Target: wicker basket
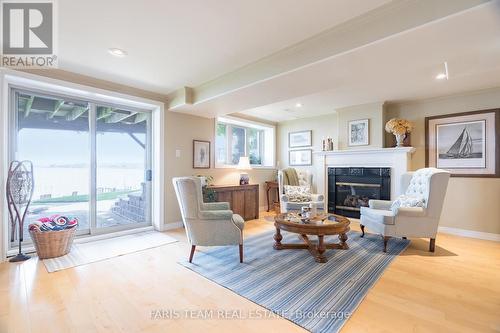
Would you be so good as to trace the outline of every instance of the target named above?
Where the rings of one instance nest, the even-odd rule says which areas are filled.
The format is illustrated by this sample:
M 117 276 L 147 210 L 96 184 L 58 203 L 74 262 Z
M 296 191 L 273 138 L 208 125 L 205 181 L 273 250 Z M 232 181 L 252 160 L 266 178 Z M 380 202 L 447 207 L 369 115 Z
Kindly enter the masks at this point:
M 37 231 L 30 231 L 30 235 L 32 239 L 36 249 L 37 254 L 40 259 L 45 259 L 59 257 L 65 255 L 70 252 L 70 251 L 77 228 L 73 226 L 73 228 L 57 231 L 47 231 L 43 232 Z

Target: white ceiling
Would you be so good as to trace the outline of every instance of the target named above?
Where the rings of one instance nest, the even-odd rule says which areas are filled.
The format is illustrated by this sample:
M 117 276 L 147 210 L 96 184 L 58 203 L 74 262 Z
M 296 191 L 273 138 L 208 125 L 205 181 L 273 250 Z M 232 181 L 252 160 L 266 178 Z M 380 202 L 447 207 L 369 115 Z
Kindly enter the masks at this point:
M 500 86 L 500 8 L 496 3 L 474 9 L 373 44 L 335 58 L 327 64 L 318 65 L 306 72 L 297 72 L 285 78 L 290 82 L 306 82 L 311 93 L 297 96 L 274 103 L 239 112 L 249 115 L 274 121 L 282 121 L 314 116 L 334 112 L 336 108 L 367 103 L 388 101 L 397 102 L 428 98 Z M 435 76 L 443 71 L 443 61 L 448 61 L 450 76 L 448 81 L 435 80 Z M 293 83 L 288 85 L 290 90 L 296 90 Z M 294 106 L 299 102 L 303 105 L 299 108 Z
M 237 1 L 233 0 L 148 0 L 134 1 L 112 0 L 64 0 L 58 2 L 59 18 L 59 65 L 61 69 L 160 93 L 166 94 L 183 86 L 193 86 L 201 84 L 257 60 L 388 2 L 389 0 L 266 0 Z M 106 51 L 112 47 L 124 49 L 130 54 L 124 58 L 114 58 Z

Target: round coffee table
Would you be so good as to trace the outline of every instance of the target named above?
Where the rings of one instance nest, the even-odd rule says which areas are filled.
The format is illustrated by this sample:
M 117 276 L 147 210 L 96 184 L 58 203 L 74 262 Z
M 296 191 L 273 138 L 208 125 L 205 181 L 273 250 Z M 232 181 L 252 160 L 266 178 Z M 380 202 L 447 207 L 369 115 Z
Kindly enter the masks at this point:
M 274 236 L 274 249 L 278 250 L 287 249 L 308 249 L 318 263 L 324 263 L 328 261 L 324 254 L 327 249 L 348 249 L 347 240 L 347 233 L 350 229 L 350 221 L 345 217 L 333 214 L 325 214 L 308 221 L 303 220 L 297 213 L 278 214 L 275 218 L 275 224 L 276 232 Z M 299 234 L 305 244 L 285 244 L 281 243 L 282 238 L 281 230 Z M 338 235 L 340 243 L 324 243 L 324 235 Z M 316 235 L 318 238 L 318 243 L 313 243 L 308 237 L 308 235 Z

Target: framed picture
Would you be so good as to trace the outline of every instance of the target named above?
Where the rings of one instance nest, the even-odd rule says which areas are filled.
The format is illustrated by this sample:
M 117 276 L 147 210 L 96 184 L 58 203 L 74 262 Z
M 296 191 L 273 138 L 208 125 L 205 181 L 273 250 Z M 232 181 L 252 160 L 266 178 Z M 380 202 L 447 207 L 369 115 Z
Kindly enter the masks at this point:
M 425 117 L 426 143 L 426 166 L 449 170 L 453 176 L 462 177 L 500 177 L 500 109 L 476 111 L 429 117 Z
M 308 147 L 312 146 L 312 130 L 304 130 L 306 131 L 289 132 L 288 138 L 289 144 L 289 148 Z
M 301 150 L 289 150 L 289 165 L 292 166 L 308 166 L 312 165 L 312 149 L 303 149 Z
M 348 122 L 348 146 L 360 146 L 369 144 L 369 119 L 364 119 L 360 120 L 356 120 Z
M 210 141 L 193 140 L 193 168 L 198 169 L 206 169 L 210 168 Z

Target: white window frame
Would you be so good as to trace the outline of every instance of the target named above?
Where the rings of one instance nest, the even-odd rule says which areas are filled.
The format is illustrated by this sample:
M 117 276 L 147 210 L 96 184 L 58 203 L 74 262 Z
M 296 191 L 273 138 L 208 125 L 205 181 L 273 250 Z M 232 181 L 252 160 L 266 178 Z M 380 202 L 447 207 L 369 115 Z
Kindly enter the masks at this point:
M 276 161 L 276 126 L 232 116 L 221 116 L 214 119 L 214 148 L 216 148 L 217 127 L 220 122 L 227 126 L 226 137 L 226 161 L 230 161 L 232 156 L 232 127 L 239 127 L 245 129 L 245 156 L 248 156 L 249 149 L 246 129 L 254 129 L 261 130 L 259 137 L 260 145 L 259 144 L 260 154 L 263 161 L 267 160 L 271 162 L 267 164 L 252 164 L 252 168 L 259 169 L 275 169 Z M 222 164 L 217 161 L 217 156 L 214 156 L 215 168 L 236 168 L 238 164 Z M 268 140 L 265 140 L 264 136 L 268 136 Z M 215 154 L 218 152 L 214 149 Z
M 83 85 L 77 84 L 13 70 L 2 68 L 0 72 L 0 91 L 1 95 L 0 116 L 0 187 L 5 189 L 6 183 L 5 175 L 8 169 L 10 139 L 9 134 L 10 113 L 9 108 L 9 95 L 11 87 L 22 88 L 28 90 L 42 90 L 58 95 L 74 96 L 76 98 L 97 101 L 101 103 L 120 105 L 151 111 L 152 115 L 152 148 L 152 167 L 153 171 L 152 192 L 152 227 L 132 229 L 125 231 L 103 235 L 86 237 L 83 241 L 87 241 L 96 238 L 108 238 L 120 235 L 154 229 L 160 231 L 165 229 L 164 221 L 165 213 L 165 190 L 163 185 L 165 177 L 164 150 L 165 140 L 165 126 L 164 103 L 152 100 Z M 8 234 L 8 220 L 5 193 L 0 190 L 0 262 L 5 261 L 7 255 L 9 243 Z

